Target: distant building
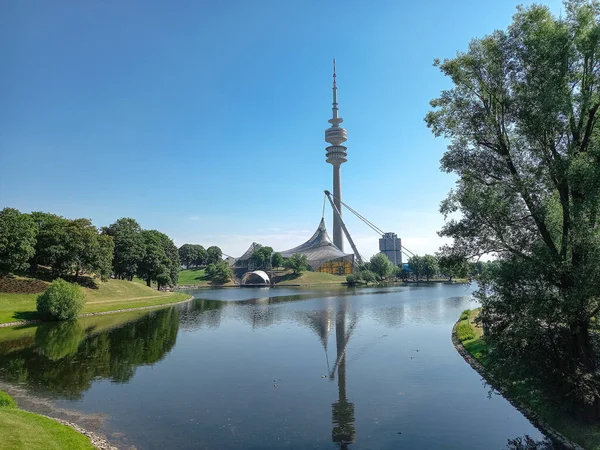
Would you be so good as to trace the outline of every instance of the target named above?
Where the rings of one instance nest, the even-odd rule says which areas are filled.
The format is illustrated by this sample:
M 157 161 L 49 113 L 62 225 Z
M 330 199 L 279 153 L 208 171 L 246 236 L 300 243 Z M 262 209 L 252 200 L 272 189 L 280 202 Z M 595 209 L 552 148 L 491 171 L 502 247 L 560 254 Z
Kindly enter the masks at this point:
M 387 256 L 390 261 L 395 265 L 402 265 L 402 252 L 401 239 L 397 237 L 397 233 L 388 232 L 383 234 L 383 237 L 379 241 L 379 246 L 380 252 Z

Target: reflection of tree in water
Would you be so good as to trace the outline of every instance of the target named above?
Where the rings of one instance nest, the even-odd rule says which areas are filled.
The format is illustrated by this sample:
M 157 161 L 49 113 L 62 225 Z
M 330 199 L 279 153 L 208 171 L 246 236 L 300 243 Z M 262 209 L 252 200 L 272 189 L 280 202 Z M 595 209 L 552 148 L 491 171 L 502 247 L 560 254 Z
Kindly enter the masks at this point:
M 197 299 L 180 307 L 180 327 L 182 330 L 191 331 L 199 329 L 205 326 L 212 328 L 218 328 L 220 325 L 223 308 L 227 303 L 219 300 L 211 300 Z
M 43 324 L 38 327 L 35 334 L 35 343 L 45 356 L 47 356 L 50 360 L 55 361 L 59 360 L 69 355 L 76 353 L 79 345 L 84 338 L 84 331 L 77 320 L 70 320 L 56 324 L 52 323 L 48 324 Z
M 44 325 L 36 331 L 36 346 L 19 351 L 0 356 L 0 375 L 7 381 L 27 384 L 30 388 L 72 398 L 77 398 L 90 387 L 93 379 L 104 378 L 116 382 L 127 382 L 134 374 L 137 367 L 141 365 L 154 364 L 163 358 L 174 347 L 178 330 L 178 312 L 176 308 L 170 308 L 152 313 L 135 322 L 129 323 L 119 328 L 104 332 L 81 341 L 77 326 L 64 323 Z

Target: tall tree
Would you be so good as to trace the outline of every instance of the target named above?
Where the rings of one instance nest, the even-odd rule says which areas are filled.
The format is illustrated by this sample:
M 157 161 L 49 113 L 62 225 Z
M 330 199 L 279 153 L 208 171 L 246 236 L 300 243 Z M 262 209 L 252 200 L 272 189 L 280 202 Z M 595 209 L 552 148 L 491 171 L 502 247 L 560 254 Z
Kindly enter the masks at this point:
M 203 266 L 207 264 L 207 250 L 201 245 L 194 245 L 194 254 L 195 258 L 193 262 L 193 263 L 195 267 L 199 267 Z
M 95 272 L 99 269 L 98 264 L 100 260 L 100 245 L 98 239 L 98 231 L 89 219 L 76 219 L 67 222 L 66 233 L 67 237 L 65 245 L 66 251 L 65 258 L 62 259 L 61 264 L 60 271 L 64 273 L 74 272 L 76 280 L 80 273 L 87 272 Z
M 26 214 L 21 214 L 18 210 L 11 208 L 4 208 L 0 213 L 0 272 L 13 272 L 27 269 L 29 267 L 28 260 L 34 255 L 35 247 L 35 242 L 37 230 L 34 222 L 30 216 Z
M 191 244 L 184 244 L 178 249 L 180 261 L 188 270 L 193 265 L 196 259 L 196 253 L 195 246 Z
M 413 256 L 409 258 L 408 263 L 409 269 L 413 274 L 413 275 L 417 281 L 424 275 L 425 270 L 423 257 L 417 255 L 413 255 Z
M 307 255 L 297 253 L 284 260 L 284 268 L 292 270 L 294 274 L 298 275 L 308 269 L 308 264 Z
M 449 138 L 450 144 L 442 159 L 442 170 L 459 175 L 457 186 L 442 204 L 441 211 L 447 218 L 461 212 L 462 217 L 448 220 L 440 234 L 454 238 L 452 253 L 468 257 L 491 253 L 499 256 L 499 266 L 486 288 L 479 293 L 483 306 L 482 319 L 491 321 L 489 340 L 494 347 L 492 363 L 516 377 L 527 371 L 527 376 L 566 398 L 575 399 L 591 414 L 598 416 L 600 411 L 600 378 L 597 356 L 590 333 L 591 320 L 600 312 L 600 221 L 600 148 L 598 118 L 600 103 L 600 8 L 597 2 L 574 0 L 565 2 L 565 18 L 554 18 L 547 7 L 537 5 L 519 9 L 508 29 L 471 42 L 467 51 L 436 65 L 453 81 L 453 87 L 431 102 L 433 109 L 425 119 L 435 135 Z
M 256 269 L 269 269 L 271 262 L 271 257 L 273 254 L 273 248 L 266 246 L 262 246 L 253 251 L 250 259 Z
M 54 214 L 41 212 L 32 212 L 31 216 L 35 224 L 37 230 L 37 234 L 34 254 L 30 261 L 32 270 L 35 271 L 40 266 L 45 266 L 50 267 L 57 273 L 62 263 L 67 257 L 67 250 L 66 246 L 67 240 L 67 226 L 69 221 L 63 217 Z
M 394 264 L 390 261 L 388 257 L 382 253 L 379 253 L 374 255 L 370 258 L 369 265 L 370 270 L 376 274 L 382 279 L 386 278 L 392 274 L 394 270 Z
M 423 273 L 426 277 L 426 281 L 429 282 L 431 277 L 435 276 L 439 270 L 438 262 L 436 257 L 429 254 L 427 254 L 422 257 L 422 263 Z
M 274 268 L 282 267 L 284 263 L 284 259 L 280 252 L 276 252 L 272 254 L 271 259 L 271 263 Z
M 140 225 L 133 219 L 129 218 L 121 218 L 114 223 L 103 229 L 103 233 L 112 236 L 114 240 L 114 246 L 113 271 L 118 278 L 132 280 L 134 275 L 138 272 L 139 264 L 143 260 L 145 247 Z
M 450 282 L 455 277 L 466 277 L 468 270 L 468 264 L 466 259 L 457 255 L 453 255 L 451 251 L 446 253 L 441 253 L 438 257 L 438 263 L 440 272 L 448 277 Z
M 178 275 L 180 264 L 178 250 L 170 238 L 163 233 L 156 230 L 143 230 L 141 234 L 144 244 L 144 257 L 139 265 L 137 274 L 146 281 L 148 287 L 156 280 L 159 289 L 164 286 L 173 286 L 177 284 Z
M 222 252 L 220 248 L 216 246 L 211 246 L 206 249 L 207 254 L 206 263 L 209 264 L 215 264 L 221 261 L 222 259 Z

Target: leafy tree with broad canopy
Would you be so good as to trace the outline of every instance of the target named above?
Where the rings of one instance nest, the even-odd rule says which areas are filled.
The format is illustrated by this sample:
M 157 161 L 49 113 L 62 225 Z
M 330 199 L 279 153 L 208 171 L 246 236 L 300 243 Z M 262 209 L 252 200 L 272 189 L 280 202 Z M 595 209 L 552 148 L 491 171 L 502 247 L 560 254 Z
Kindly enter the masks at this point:
M 271 257 L 273 254 L 273 247 L 263 246 L 253 251 L 250 259 L 256 269 L 268 269 L 271 263 Z
M 13 208 L 4 208 L 0 213 L 0 272 L 13 272 L 27 269 L 29 266 L 28 260 L 34 255 L 37 230 L 34 222 L 29 215 L 20 213 L 19 211 Z
M 431 277 L 435 276 L 439 270 L 438 262 L 436 257 L 429 254 L 427 254 L 422 257 L 422 264 L 423 276 L 424 274 L 428 283 Z
M 519 380 L 526 378 L 538 384 L 542 391 L 596 418 L 600 416 L 600 378 L 598 354 L 590 329 L 600 310 L 600 132 L 598 121 L 600 102 L 600 4 L 596 1 L 566 0 L 563 17 L 553 17 L 548 8 L 538 5 L 518 9 L 509 28 L 472 41 L 466 51 L 449 60 L 434 62 L 454 85 L 431 102 L 432 110 L 425 119 L 435 136 L 444 136 L 450 143 L 441 161 L 442 169 L 459 177 L 455 188 L 440 207 L 447 220 L 440 234 L 454 239 L 453 245 L 444 249 L 446 253 L 466 258 L 495 253 L 499 261 L 478 293 L 482 306 L 482 320 L 489 323 L 490 367 L 505 378 Z
M 144 244 L 144 257 L 138 267 L 138 276 L 145 280 L 149 288 L 152 282 L 156 281 L 159 289 L 164 286 L 175 286 L 177 283 L 180 264 L 178 249 L 167 235 L 156 230 L 142 230 L 141 234 Z
M 308 261 L 306 255 L 297 253 L 288 258 L 284 259 L 284 267 L 293 271 L 294 274 L 298 275 L 300 274 L 308 269 Z
M 214 283 L 220 284 L 227 283 L 232 277 L 232 272 L 230 266 L 226 262 L 221 260 L 220 262 L 214 263 L 209 264 L 206 269 L 205 272 L 207 278 Z
M 369 261 L 369 270 L 377 275 L 380 279 L 384 279 L 392 274 L 394 270 L 394 264 L 390 261 L 388 257 L 382 253 L 379 253 L 372 256 Z
M 284 259 L 280 252 L 274 252 L 271 257 L 271 264 L 273 268 L 276 268 L 283 267 L 284 261 Z
M 222 261 L 222 253 L 221 249 L 217 246 L 211 246 L 206 249 L 206 263 L 209 264 L 215 264 L 221 261 Z
M 114 241 L 114 248 L 113 271 L 117 278 L 124 279 L 131 281 L 138 271 L 139 265 L 144 258 L 145 245 L 140 225 L 133 218 L 121 218 L 114 223 L 108 226 L 103 228 L 103 233 L 113 237 Z

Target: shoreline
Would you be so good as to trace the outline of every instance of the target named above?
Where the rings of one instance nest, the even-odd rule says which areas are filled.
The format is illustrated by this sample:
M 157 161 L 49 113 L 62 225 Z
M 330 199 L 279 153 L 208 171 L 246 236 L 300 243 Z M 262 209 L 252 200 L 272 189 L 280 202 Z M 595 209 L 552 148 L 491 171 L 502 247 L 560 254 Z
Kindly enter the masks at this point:
M 77 316 L 77 319 L 81 318 L 113 314 L 132 311 L 161 308 L 171 306 L 182 304 L 190 301 L 195 298 L 191 296 L 188 298 L 181 301 L 162 304 L 130 308 L 120 309 L 108 311 L 89 313 L 82 314 Z M 56 322 L 57 321 L 51 321 L 39 319 L 35 319 L 33 320 L 16 321 L 14 322 L 0 323 L 0 328 L 12 327 L 17 326 Z
M 501 394 L 511 405 L 525 416 L 532 424 L 536 428 L 552 441 L 561 445 L 564 449 L 573 450 L 586 450 L 581 446 L 572 441 L 560 433 L 539 417 L 535 411 L 525 404 L 512 396 L 499 380 L 494 379 L 492 375 L 488 373 L 484 366 L 465 348 L 456 335 L 456 329 L 461 320 L 459 317 L 452 329 L 451 336 L 453 345 L 462 358 L 482 377 L 486 384 Z

